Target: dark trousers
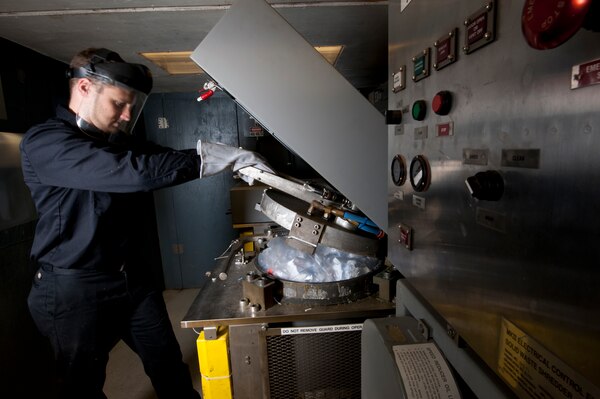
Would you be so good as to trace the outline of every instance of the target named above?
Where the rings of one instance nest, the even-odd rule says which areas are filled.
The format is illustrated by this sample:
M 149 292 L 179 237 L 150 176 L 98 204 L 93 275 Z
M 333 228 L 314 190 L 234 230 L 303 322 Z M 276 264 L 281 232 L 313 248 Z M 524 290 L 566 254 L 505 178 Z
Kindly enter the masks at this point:
M 39 331 L 50 339 L 55 354 L 60 398 L 74 398 L 105 399 L 103 388 L 109 352 L 121 339 L 138 354 L 159 398 L 169 398 L 196 399 L 200 397 L 193 387 L 188 367 L 182 360 L 182 354 L 169 319 L 162 294 L 148 288 L 129 273 L 123 271 L 108 273 L 66 270 L 42 267 L 36 273 L 28 300 L 29 308 Z

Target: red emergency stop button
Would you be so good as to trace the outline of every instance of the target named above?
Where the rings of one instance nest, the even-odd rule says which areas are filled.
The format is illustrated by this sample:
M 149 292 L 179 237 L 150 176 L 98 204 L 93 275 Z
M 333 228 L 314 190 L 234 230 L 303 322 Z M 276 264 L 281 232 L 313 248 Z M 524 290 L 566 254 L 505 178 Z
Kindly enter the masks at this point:
M 522 30 L 528 44 L 535 49 L 552 49 L 562 44 L 572 37 L 582 26 L 586 20 L 586 16 L 591 6 L 592 0 L 526 0 L 524 6 L 522 13 Z
M 448 91 L 439 91 L 434 97 L 432 101 L 432 109 L 436 114 L 441 115 L 446 115 L 449 113 L 452 106 L 452 94 Z

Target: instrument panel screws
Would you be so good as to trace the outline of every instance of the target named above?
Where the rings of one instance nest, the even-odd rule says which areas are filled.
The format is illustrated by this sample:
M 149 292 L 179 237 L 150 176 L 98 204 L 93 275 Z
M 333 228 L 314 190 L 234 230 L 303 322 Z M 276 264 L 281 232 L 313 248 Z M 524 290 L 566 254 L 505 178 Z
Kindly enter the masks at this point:
M 456 332 L 451 326 L 447 326 L 447 334 L 450 338 L 454 339 L 456 336 Z

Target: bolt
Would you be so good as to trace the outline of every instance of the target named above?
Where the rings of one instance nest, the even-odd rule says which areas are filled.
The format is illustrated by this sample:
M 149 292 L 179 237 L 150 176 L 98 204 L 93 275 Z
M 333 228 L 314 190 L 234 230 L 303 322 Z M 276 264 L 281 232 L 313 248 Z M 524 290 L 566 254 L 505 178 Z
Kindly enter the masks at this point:
M 252 313 L 259 311 L 261 307 L 260 304 L 251 304 L 250 307 L 251 312 L 254 312 Z
M 245 356 L 244 360 L 245 364 L 250 365 L 251 363 L 251 357 L 249 356 Z
M 456 332 L 452 327 L 448 326 L 447 329 L 447 334 L 450 338 L 454 339 L 456 335 Z

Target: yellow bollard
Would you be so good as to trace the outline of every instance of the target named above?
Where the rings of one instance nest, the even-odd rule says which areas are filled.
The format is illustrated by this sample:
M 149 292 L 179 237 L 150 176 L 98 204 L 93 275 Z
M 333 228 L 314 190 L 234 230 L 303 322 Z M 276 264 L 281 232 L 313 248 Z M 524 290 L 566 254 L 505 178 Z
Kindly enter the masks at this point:
M 231 370 L 228 357 L 228 328 L 222 326 L 217 328 L 217 339 L 213 340 L 209 340 L 205 339 L 204 331 L 201 332 L 197 340 L 197 347 L 201 378 L 203 399 L 232 399 L 231 374 Z

